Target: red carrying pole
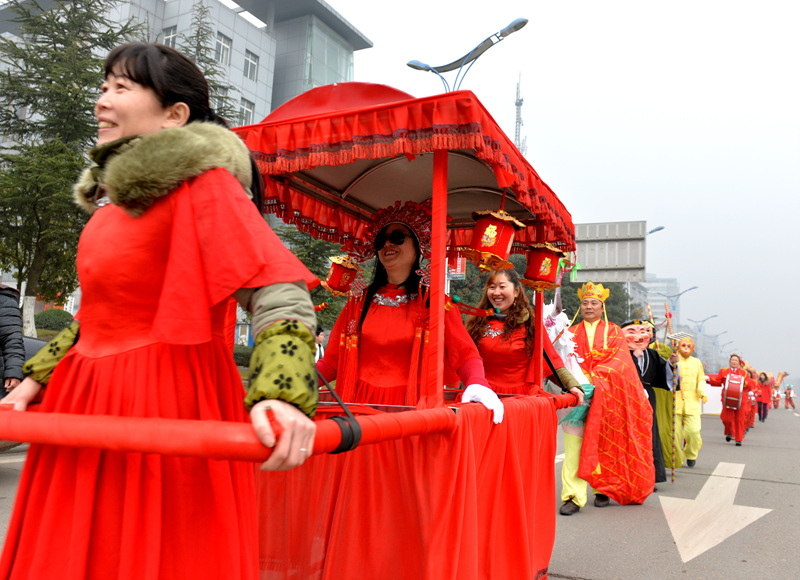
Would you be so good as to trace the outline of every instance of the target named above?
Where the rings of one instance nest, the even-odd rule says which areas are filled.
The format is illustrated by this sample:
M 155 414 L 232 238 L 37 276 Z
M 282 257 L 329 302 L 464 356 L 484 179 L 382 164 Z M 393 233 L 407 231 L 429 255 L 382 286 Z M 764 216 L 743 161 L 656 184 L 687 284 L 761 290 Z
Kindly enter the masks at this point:
M 431 259 L 430 300 L 429 332 L 430 340 L 426 350 L 428 375 L 421 378 L 420 395 L 417 405 L 418 410 L 437 407 L 443 403 L 443 394 L 442 390 L 444 371 L 444 323 L 445 301 L 444 289 L 446 272 L 447 202 L 448 150 L 435 150 L 434 155 L 434 168 L 432 188 Z
M 4 409 L 0 411 L 0 439 L 4 440 L 101 449 L 125 452 L 155 453 L 164 455 L 261 462 L 269 458 L 272 450 L 261 444 L 250 424 L 215 421 L 63 414 L 59 413 L 21 412 Z M 358 420 L 362 430 L 361 444 L 369 444 L 416 435 L 450 431 L 456 427 L 456 413 L 447 406 L 427 410 L 360 416 Z M 318 421 L 313 454 L 323 454 L 335 450 L 341 442 L 341 431 L 337 423 L 332 420 Z

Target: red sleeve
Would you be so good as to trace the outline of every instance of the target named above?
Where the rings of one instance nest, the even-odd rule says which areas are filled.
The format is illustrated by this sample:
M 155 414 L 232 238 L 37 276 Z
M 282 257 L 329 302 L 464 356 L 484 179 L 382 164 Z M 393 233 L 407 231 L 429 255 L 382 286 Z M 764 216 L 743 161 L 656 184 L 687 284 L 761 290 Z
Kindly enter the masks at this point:
M 316 362 L 316 369 L 330 382 L 336 379 L 338 373 L 340 350 L 341 343 L 343 338 L 343 328 L 352 317 L 351 313 L 353 300 L 349 300 L 336 320 L 330 334 L 323 358 Z
M 464 327 L 461 317 L 457 308 L 451 308 L 445 311 L 445 356 L 451 368 L 455 369 L 464 385 L 478 384 L 490 387 L 486 379 L 482 360 L 476 346 Z
M 178 344 L 197 344 L 211 340 L 210 308 L 222 302 L 240 288 L 266 286 L 275 283 L 305 281 L 310 289 L 320 282 L 283 244 L 266 223 L 237 181 L 225 169 L 214 169 L 184 183 L 168 196 L 172 211 L 172 229 L 163 286 L 152 332 L 157 339 Z
M 545 337 L 543 341 L 543 351 L 549 358 L 555 370 L 556 369 L 565 368 L 565 364 L 555 349 L 550 339 L 549 335 L 545 334 Z M 552 377 L 556 374 L 550 368 L 545 359 L 543 362 L 543 376 L 546 378 Z M 533 363 L 533 357 L 531 357 L 531 364 L 529 365 L 526 377 L 526 381 L 531 384 L 534 382 Z
M 707 384 L 714 386 L 722 386 L 723 383 L 730 369 L 721 369 L 719 373 L 715 375 L 708 375 L 708 379 Z

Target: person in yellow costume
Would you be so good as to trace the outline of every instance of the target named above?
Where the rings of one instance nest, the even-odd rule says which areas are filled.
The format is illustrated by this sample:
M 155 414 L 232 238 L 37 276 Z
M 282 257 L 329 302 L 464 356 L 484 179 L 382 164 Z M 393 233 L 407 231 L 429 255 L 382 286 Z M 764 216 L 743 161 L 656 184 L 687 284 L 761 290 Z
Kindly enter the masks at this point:
M 588 282 L 578 290 L 583 321 L 571 327 L 581 368 L 594 387 L 591 403 L 583 431 L 583 437 L 565 434 L 564 446 L 565 454 L 562 476 L 563 481 L 561 515 L 570 515 L 578 511 L 586 502 L 586 484 L 590 484 L 595 494 L 594 503 L 595 507 L 607 507 L 611 498 L 621 505 L 642 503 L 653 490 L 655 476 L 652 451 L 652 412 L 621 330 L 617 325 L 602 319 L 605 313 L 605 302 L 610 292 L 600 284 Z
M 692 338 L 687 337 L 680 339 L 678 345 L 678 357 L 679 391 L 675 393 L 675 439 L 674 443 L 679 449 L 683 449 L 688 467 L 694 467 L 702 445 L 701 431 L 701 402 L 707 402 L 705 391 L 706 382 L 704 369 L 700 360 L 692 356 L 695 346 Z

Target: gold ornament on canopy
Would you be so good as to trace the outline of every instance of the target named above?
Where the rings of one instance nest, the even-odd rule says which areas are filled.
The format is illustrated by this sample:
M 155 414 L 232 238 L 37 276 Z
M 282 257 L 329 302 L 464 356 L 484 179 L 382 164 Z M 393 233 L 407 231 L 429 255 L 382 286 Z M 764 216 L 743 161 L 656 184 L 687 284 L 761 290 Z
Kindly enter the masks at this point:
M 476 223 L 473 229 L 472 240 L 469 247 L 461 251 L 461 254 L 474 264 L 482 271 L 511 269 L 514 265 L 508 261 L 516 230 L 524 228 L 524 224 L 500 208 L 500 210 L 488 210 L 472 213 Z
M 520 278 L 520 282 L 537 291 L 549 290 L 561 286 L 556 282 L 559 266 L 563 253 L 550 244 L 546 243 L 532 244 L 529 248 L 527 254 L 527 266 L 524 276 Z
M 349 256 L 337 256 L 329 258 L 332 263 L 326 280 L 320 284 L 334 296 L 345 296 L 350 292 L 352 284 L 356 279 L 361 269 L 359 265 Z

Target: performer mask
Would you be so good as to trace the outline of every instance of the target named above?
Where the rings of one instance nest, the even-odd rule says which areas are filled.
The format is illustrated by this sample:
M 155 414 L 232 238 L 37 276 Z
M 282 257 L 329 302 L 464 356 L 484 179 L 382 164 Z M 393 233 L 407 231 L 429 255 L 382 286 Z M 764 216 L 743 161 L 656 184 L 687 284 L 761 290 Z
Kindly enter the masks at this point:
M 622 329 L 626 339 L 629 350 L 644 350 L 648 345 L 650 341 L 650 331 L 648 325 L 637 325 L 628 325 Z
M 687 358 L 691 356 L 694 350 L 694 343 L 689 339 L 684 338 L 679 341 L 678 345 L 678 349 L 680 354 L 683 358 Z

